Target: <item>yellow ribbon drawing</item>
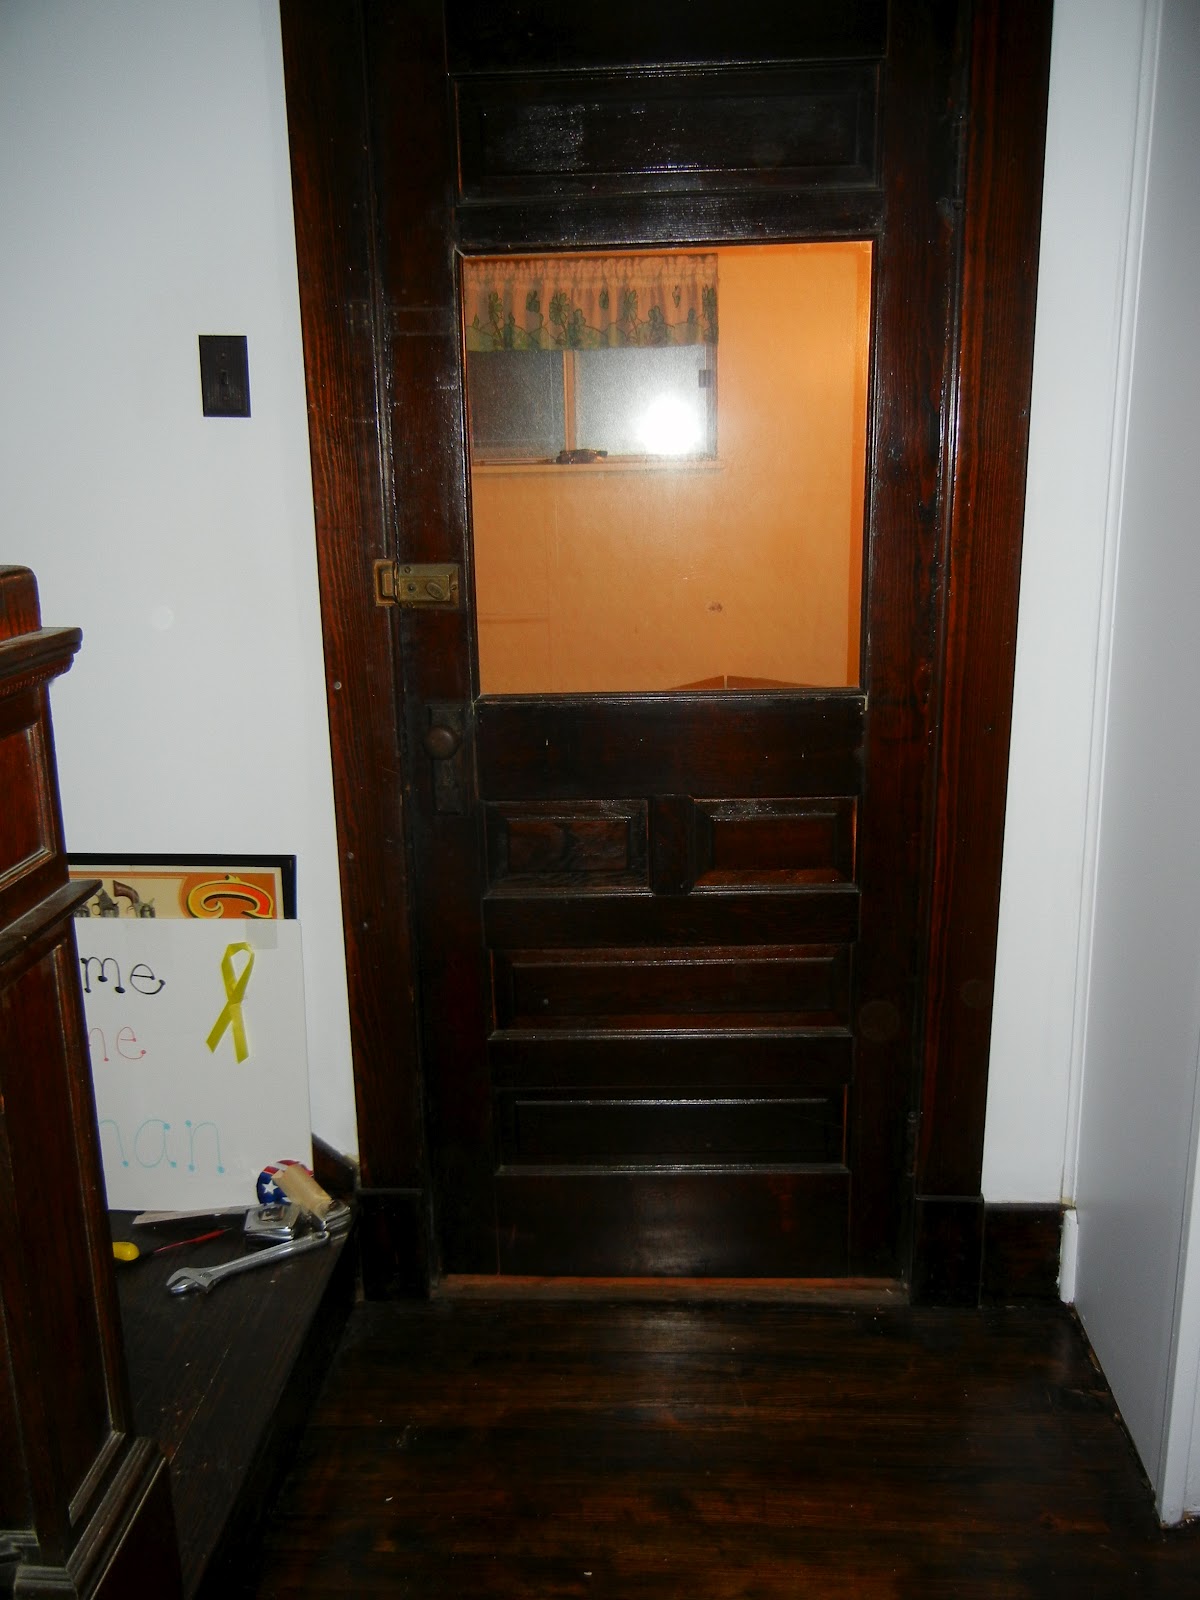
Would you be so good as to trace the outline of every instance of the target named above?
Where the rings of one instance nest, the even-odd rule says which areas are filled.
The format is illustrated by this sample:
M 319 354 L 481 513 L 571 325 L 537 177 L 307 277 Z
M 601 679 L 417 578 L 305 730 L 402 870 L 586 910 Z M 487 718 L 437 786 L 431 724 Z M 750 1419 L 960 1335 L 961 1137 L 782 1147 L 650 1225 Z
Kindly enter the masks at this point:
M 218 1044 L 227 1028 L 231 1028 L 236 1061 L 241 1064 L 249 1054 L 242 1011 L 242 1005 L 255 959 L 254 950 L 247 942 L 229 944 L 221 959 L 221 972 L 227 1003 L 217 1019 L 206 1041 L 209 1050 L 215 1052 Z M 248 959 L 240 974 L 235 974 L 234 956 L 244 952 Z

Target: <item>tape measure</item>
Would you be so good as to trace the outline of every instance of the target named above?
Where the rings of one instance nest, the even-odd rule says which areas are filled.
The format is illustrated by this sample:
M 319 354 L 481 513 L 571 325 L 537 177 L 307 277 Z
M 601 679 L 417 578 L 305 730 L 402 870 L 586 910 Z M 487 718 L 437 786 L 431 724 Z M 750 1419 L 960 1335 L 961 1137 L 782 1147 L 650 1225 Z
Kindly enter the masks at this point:
M 301 1162 L 294 1160 L 282 1160 L 277 1163 L 266 1167 L 260 1172 L 256 1184 L 256 1193 L 260 1205 L 272 1205 L 286 1202 L 288 1197 L 275 1180 L 280 1168 L 296 1166 L 311 1176 L 311 1170 Z

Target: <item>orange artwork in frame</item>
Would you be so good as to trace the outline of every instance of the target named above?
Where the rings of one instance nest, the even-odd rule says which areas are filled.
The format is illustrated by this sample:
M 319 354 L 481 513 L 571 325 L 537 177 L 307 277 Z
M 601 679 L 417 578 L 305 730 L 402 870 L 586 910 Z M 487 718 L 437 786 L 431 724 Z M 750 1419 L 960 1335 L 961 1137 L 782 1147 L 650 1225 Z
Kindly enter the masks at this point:
M 81 918 L 157 918 L 207 920 L 273 920 L 295 918 L 295 858 L 250 856 L 164 857 L 108 854 L 73 854 L 69 862 L 70 878 L 76 881 L 100 879 L 99 889 L 75 914 Z

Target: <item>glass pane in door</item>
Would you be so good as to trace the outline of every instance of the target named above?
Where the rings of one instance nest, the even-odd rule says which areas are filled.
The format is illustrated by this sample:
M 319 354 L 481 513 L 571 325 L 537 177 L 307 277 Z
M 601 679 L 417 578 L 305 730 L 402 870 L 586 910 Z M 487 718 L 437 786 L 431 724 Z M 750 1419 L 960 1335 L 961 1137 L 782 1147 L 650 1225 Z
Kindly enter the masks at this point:
M 706 251 L 464 260 L 462 282 L 480 689 L 484 695 L 836 687 L 859 684 L 872 245 L 851 242 L 727 247 Z

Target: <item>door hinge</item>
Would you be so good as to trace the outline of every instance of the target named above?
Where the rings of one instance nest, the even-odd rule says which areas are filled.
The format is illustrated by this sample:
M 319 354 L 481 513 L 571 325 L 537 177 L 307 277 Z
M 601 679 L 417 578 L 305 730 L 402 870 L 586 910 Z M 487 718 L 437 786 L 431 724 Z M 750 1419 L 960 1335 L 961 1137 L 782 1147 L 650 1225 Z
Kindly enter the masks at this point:
M 918 1112 L 914 1111 L 908 1114 L 906 1122 L 906 1129 L 904 1163 L 904 1174 L 907 1179 L 915 1175 L 917 1143 L 920 1121 L 920 1116 Z
M 401 564 L 391 560 L 376 560 L 373 564 L 375 604 L 380 605 L 398 605 L 402 607 L 434 607 L 453 609 L 458 607 L 460 595 L 459 567 L 454 564 Z

